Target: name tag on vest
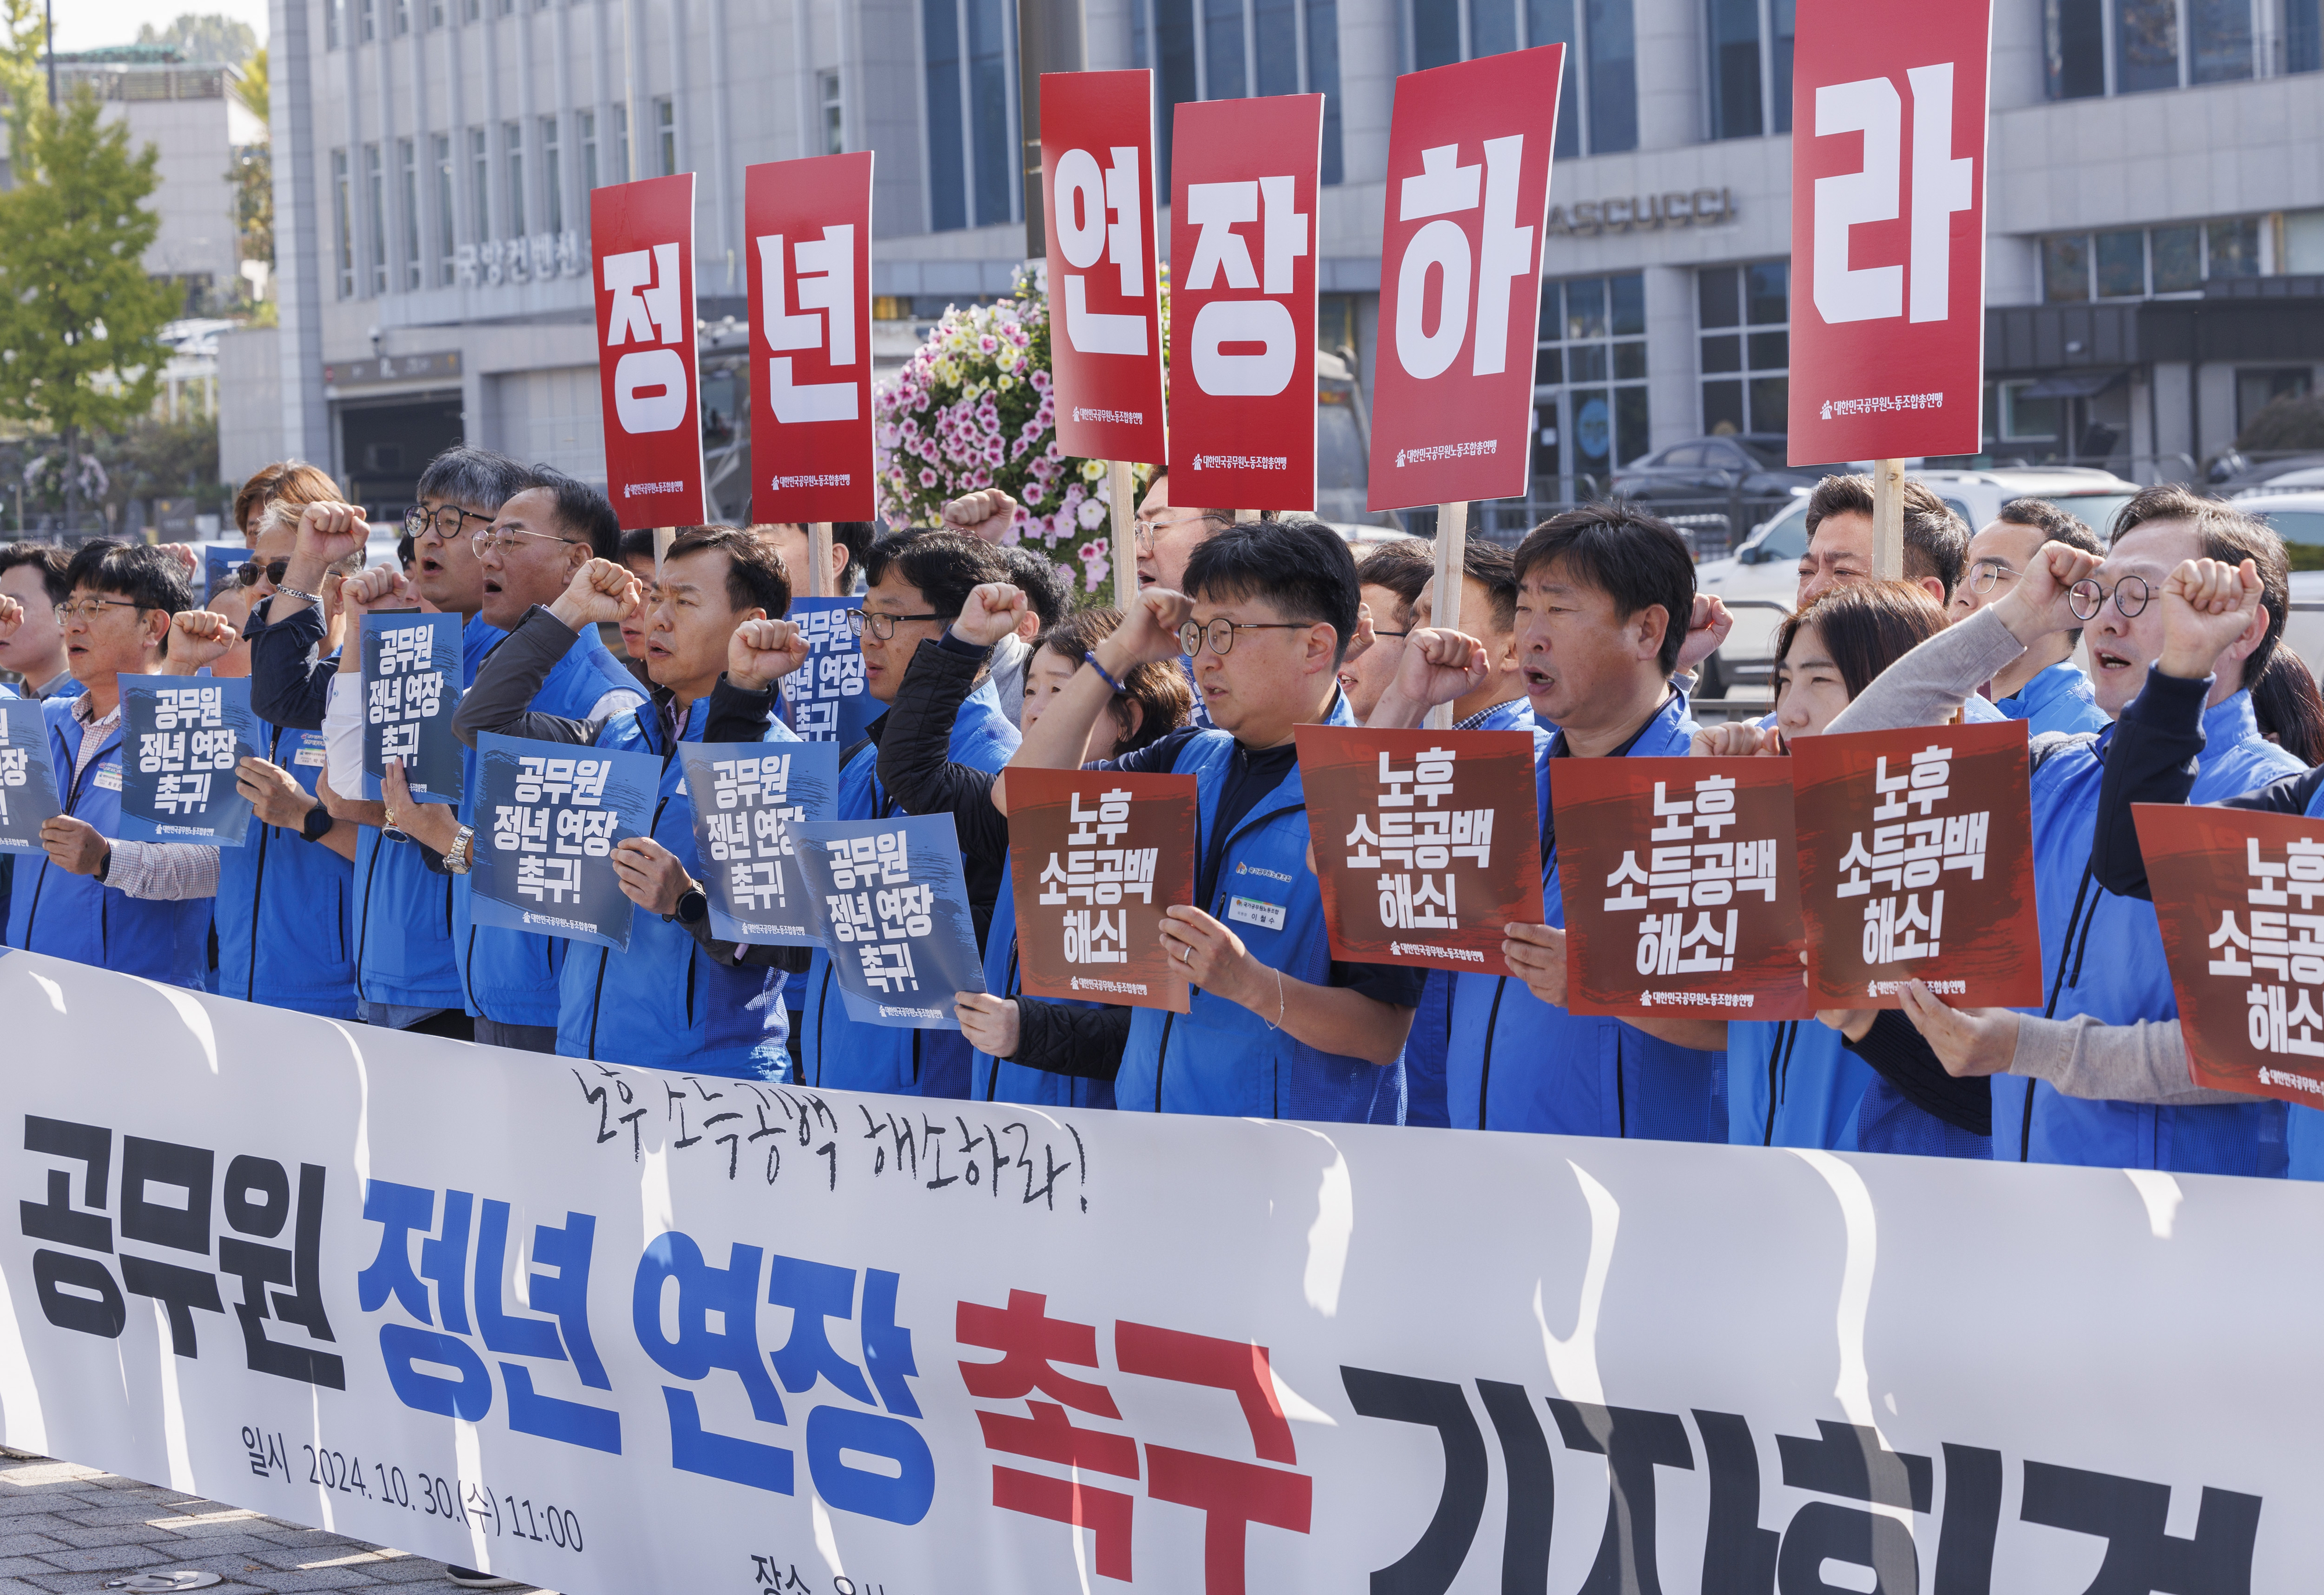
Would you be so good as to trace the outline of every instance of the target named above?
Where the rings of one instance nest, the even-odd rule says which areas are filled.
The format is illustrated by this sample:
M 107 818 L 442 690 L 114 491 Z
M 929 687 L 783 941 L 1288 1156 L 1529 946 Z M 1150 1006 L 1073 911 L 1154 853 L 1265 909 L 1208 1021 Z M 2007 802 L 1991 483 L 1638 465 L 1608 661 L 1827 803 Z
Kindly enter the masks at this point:
M 1229 920 L 1250 924 L 1273 931 L 1282 930 L 1286 918 L 1286 908 L 1282 906 L 1237 895 L 1230 899 L 1227 916 Z
M 122 791 L 122 773 L 120 764 L 116 761 L 100 766 L 92 778 L 92 784 L 96 788 L 117 792 Z
M 320 768 L 326 765 L 326 751 L 319 733 L 306 733 L 294 756 L 294 765 Z

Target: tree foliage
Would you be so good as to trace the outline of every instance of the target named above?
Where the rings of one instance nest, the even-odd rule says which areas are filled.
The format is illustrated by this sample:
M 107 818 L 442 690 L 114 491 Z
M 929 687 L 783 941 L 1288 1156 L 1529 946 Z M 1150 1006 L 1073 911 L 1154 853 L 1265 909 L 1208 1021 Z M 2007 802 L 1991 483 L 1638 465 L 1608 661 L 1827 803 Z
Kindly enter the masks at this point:
M 223 62 L 238 66 L 251 58 L 259 46 L 256 33 L 249 23 L 222 14 L 182 14 L 164 28 L 157 31 L 151 23 L 141 24 L 136 43 L 159 44 L 175 49 L 183 60 L 195 62 Z
M 263 123 L 271 121 L 268 51 L 261 46 L 244 65 L 241 78 L 234 84 L 233 91 L 237 100 Z
M 2246 453 L 2284 453 L 2324 450 L 2324 393 L 2286 393 L 2276 396 L 2253 416 L 2235 442 L 2237 448 Z
M 28 165 L 26 144 L 31 115 L 47 99 L 42 56 L 47 45 L 42 0 L 0 0 L 0 95 L 5 95 L 12 165 L 20 181 Z

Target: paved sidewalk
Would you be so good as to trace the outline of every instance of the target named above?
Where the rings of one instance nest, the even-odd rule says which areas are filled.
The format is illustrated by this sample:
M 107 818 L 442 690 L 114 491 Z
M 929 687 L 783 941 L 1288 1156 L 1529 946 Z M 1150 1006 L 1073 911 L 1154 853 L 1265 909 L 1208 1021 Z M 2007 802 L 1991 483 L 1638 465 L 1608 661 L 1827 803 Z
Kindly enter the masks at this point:
M 442 1563 L 74 1464 L 0 1452 L 0 1595 L 48 1595 L 99 1590 L 107 1582 L 136 1572 L 198 1569 L 219 1573 L 226 1591 L 318 1591 L 392 1585 L 412 1595 L 453 1595 Z

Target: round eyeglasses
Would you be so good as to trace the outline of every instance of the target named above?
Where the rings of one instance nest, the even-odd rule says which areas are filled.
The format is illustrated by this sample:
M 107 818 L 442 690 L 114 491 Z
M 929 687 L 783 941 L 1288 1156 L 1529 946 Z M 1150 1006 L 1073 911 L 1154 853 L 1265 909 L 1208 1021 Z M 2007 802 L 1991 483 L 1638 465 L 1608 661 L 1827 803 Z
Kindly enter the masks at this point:
M 2070 586 L 2067 595 L 2070 607 L 2078 619 L 2087 622 L 2096 619 L 2108 598 L 2108 590 L 2094 578 L 2085 578 Z M 2116 608 L 2126 618 L 2133 618 L 2142 613 L 2153 595 L 2149 584 L 2138 576 L 2125 576 L 2112 590 L 2111 596 Z
M 1998 561 L 1980 561 L 1974 568 L 1969 581 L 1969 590 L 1980 596 L 1989 594 L 2002 583 L 2017 579 L 2021 573 Z
M 493 516 L 467 511 L 458 505 L 447 503 L 430 511 L 423 507 L 415 507 L 406 514 L 402 522 L 405 532 L 416 539 L 432 531 L 441 539 L 447 541 L 458 536 L 466 521 L 473 519 L 489 527 Z
M 1207 624 L 1189 620 L 1177 630 L 1182 652 L 1190 656 L 1196 654 L 1206 641 L 1213 652 L 1222 656 L 1231 651 L 1236 632 L 1245 630 L 1289 629 L 1305 630 L 1310 622 L 1236 622 L 1221 616 Z

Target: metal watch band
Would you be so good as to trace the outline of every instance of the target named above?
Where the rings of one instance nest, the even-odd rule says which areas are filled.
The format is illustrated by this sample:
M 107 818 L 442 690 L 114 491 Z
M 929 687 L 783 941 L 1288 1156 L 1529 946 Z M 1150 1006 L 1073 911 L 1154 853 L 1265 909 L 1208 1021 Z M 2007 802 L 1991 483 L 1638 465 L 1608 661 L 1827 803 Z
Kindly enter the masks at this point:
M 325 607 L 325 599 L 319 595 L 285 585 L 277 585 L 276 591 L 277 595 L 289 596 L 307 602 L 319 610 Z

